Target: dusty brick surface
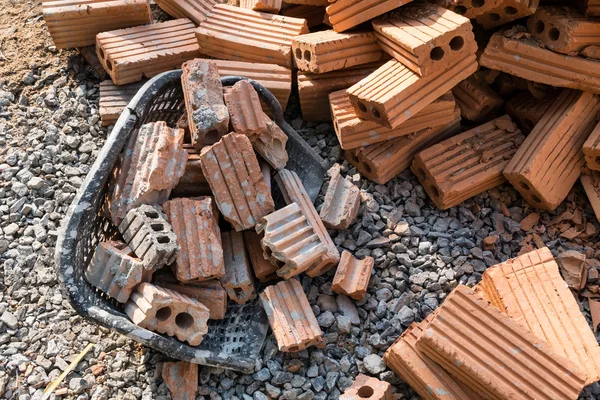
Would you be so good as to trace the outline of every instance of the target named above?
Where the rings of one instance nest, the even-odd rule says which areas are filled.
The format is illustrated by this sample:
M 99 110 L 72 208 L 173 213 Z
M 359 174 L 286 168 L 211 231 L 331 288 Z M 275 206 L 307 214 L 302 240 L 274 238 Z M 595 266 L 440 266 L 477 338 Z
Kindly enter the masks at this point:
M 196 300 L 202 304 L 208 309 L 210 314 L 209 319 L 219 320 L 225 318 L 227 307 L 227 295 L 226 291 L 218 280 L 212 280 L 199 282 L 195 282 L 189 285 L 180 285 L 175 279 L 171 280 L 167 280 L 155 279 L 156 285 L 168 289 L 170 289 Z
M 595 127 L 583 146 L 583 151 L 585 158 L 586 162 L 586 166 L 590 169 L 595 170 L 600 170 L 600 122 Z
M 282 0 L 240 0 L 240 7 L 256 11 L 261 11 L 276 14 L 278 14 L 281 8 L 282 4 Z
M 332 229 L 347 229 L 357 216 L 360 205 L 360 189 L 355 185 L 341 176 L 339 167 L 334 167 L 330 171 L 331 176 L 320 213 L 321 220 L 326 227 Z
M 277 276 L 277 266 L 272 263 L 265 256 L 263 249 L 261 245 L 262 235 L 252 231 L 243 231 L 243 237 L 245 246 L 252 265 L 255 277 L 261 282 L 265 283 L 276 278 Z
M 231 89 L 226 92 L 224 97 L 229 113 L 231 124 L 235 132 L 246 135 L 252 141 L 258 136 L 262 134 L 267 128 L 265 119 L 263 117 L 263 112 L 258 94 L 251 84 L 247 81 L 238 81 Z
M 165 362 L 162 366 L 162 378 L 169 390 L 173 399 L 184 400 L 194 400 L 198 389 L 198 364 L 191 363 L 181 361 L 183 362 Z
M 225 275 L 220 278 L 221 283 L 227 292 L 229 298 L 239 304 L 243 304 L 257 297 L 252 270 L 248 256 L 245 249 L 244 240 L 241 232 L 232 231 L 230 232 L 221 232 L 225 262 Z
M 108 126 L 115 123 L 127 105 L 145 82 L 138 82 L 120 86 L 115 85 L 111 80 L 107 80 L 100 83 L 100 90 L 99 113 L 101 118 L 102 126 Z
M 341 400 L 358 400 L 362 399 L 377 400 L 392 400 L 393 398 L 390 383 L 382 381 L 372 377 L 362 374 L 358 374 L 351 386 L 347 388 L 339 398 Z
M 476 17 L 477 22 L 482 25 L 486 29 L 491 29 L 515 20 L 531 15 L 535 13 L 539 4 L 539 0 L 503 0 L 497 7 L 486 12 Z
M 343 32 L 354 27 L 410 2 L 412 0 L 339 0 L 327 7 L 328 20 L 336 32 Z
M 339 294 L 344 294 L 358 301 L 364 300 L 374 263 L 374 259 L 368 256 L 361 260 L 357 259 L 349 251 L 343 251 L 332 284 L 332 291 Z
M 163 10 L 171 16 L 175 18 L 188 18 L 193 21 L 196 25 L 205 20 L 209 16 L 212 11 L 212 8 L 217 4 L 221 4 L 226 3 L 226 0 L 155 0 L 156 4 Z
M 490 119 L 490 116 L 496 114 L 504 106 L 504 99 L 482 80 L 478 79 L 473 75 L 464 80 L 452 89 L 453 94 L 457 104 L 460 108 L 462 117 L 474 122 L 485 122 Z

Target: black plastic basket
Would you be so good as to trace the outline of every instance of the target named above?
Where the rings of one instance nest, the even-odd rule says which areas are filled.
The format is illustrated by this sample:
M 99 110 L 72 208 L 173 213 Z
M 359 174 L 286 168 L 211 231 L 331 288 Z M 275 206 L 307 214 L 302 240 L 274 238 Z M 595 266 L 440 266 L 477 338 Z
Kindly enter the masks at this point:
M 88 283 L 83 276 L 98 243 L 118 235 L 116 229 L 100 211 L 107 188 L 109 177 L 113 172 L 130 134 L 147 122 L 164 121 L 173 128 L 185 111 L 184 99 L 181 84 L 181 69 L 161 74 L 148 81 L 139 91 L 123 112 L 71 205 L 59 232 L 55 257 L 61 288 L 76 311 L 89 320 L 121 333 L 134 340 L 174 358 L 204 365 L 226 368 L 248 373 L 253 371 L 268 329 L 267 317 L 257 301 L 243 305 L 229 304 L 225 320 L 210 320 L 208 333 L 198 347 L 192 347 L 173 338 L 155 333 L 133 324 L 123 311 L 123 305 L 109 298 Z M 268 104 L 275 121 L 288 136 L 287 150 L 290 158 L 287 167 L 297 172 L 306 186 L 312 201 L 316 198 L 326 171 L 325 163 L 313 149 L 285 122 L 281 106 L 271 93 L 255 81 L 249 79 L 263 100 Z M 230 86 L 245 77 L 226 77 L 222 79 L 223 86 Z

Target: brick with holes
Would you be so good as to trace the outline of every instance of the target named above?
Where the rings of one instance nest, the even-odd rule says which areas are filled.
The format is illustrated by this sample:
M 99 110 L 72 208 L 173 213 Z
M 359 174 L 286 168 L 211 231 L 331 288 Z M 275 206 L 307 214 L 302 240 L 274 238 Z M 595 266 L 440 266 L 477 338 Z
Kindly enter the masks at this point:
M 210 319 L 217 320 L 225 318 L 227 307 L 227 295 L 226 291 L 218 280 L 211 280 L 199 282 L 195 282 L 191 284 L 185 285 L 179 284 L 176 279 L 154 279 L 153 283 L 161 287 L 172 290 L 190 297 L 196 300 L 208 308 L 210 315 Z
M 533 15 L 536 11 L 540 1 L 538 0 L 503 0 L 497 7 L 482 14 L 476 17 L 476 21 L 486 29 L 492 29 L 499 26 L 518 19 Z
M 368 256 L 361 260 L 357 259 L 349 251 L 343 251 L 332 284 L 332 291 L 336 293 L 346 295 L 358 301 L 364 300 L 374 263 L 374 259 Z
M 243 232 L 244 243 L 254 271 L 254 274 L 259 281 L 265 283 L 277 278 L 277 266 L 273 264 L 270 260 L 266 258 L 261 245 L 262 235 L 249 230 Z
M 327 7 L 326 11 L 328 16 L 328 20 L 336 32 L 343 32 L 356 26 L 368 21 L 385 13 L 391 11 L 412 1 L 413 0 L 338 0 Z
M 125 306 L 125 312 L 136 325 L 149 330 L 175 337 L 179 340 L 187 342 L 192 346 L 198 346 L 202 341 L 203 337 L 208 331 L 207 321 L 210 315 L 208 308 L 196 300 L 173 290 L 159 287 L 148 283 L 142 283 L 134 290 Z
M 583 151 L 585 158 L 586 162 L 586 166 L 590 169 L 600 171 L 600 122 L 595 127 L 583 146 Z
M 256 298 L 256 292 L 252 270 L 246 251 L 243 237 L 241 232 L 232 231 L 221 233 L 221 237 L 225 261 L 225 275 L 220 278 L 221 283 L 227 292 L 229 298 L 239 304 L 243 304 Z
M 329 170 L 330 178 L 329 183 L 321 209 L 320 216 L 324 224 L 327 228 L 340 230 L 348 228 L 357 216 L 360 205 L 360 189 L 350 181 L 342 177 L 340 173 L 340 164 L 334 166 Z
M 347 388 L 339 398 L 339 400 L 358 400 L 362 399 L 375 400 L 393 400 L 392 392 L 390 383 L 362 374 L 359 374 L 355 379 L 351 386 Z
M 473 76 L 464 80 L 452 89 L 453 94 L 457 104 L 461 110 L 461 115 L 466 119 L 475 122 L 483 122 L 489 120 L 491 115 L 495 114 L 504 106 L 504 99 L 497 93 L 484 81 Z

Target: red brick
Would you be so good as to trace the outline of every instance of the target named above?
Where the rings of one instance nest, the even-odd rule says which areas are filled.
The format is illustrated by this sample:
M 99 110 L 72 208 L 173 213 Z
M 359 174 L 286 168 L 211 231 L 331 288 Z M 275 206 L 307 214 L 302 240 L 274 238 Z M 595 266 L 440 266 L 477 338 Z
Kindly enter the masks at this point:
M 225 318 L 227 307 L 227 295 L 226 291 L 218 280 L 211 280 L 199 282 L 194 282 L 189 285 L 184 285 L 178 284 L 174 278 L 174 282 L 170 282 L 163 280 L 155 279 L 155 284 L 166 289 L 170 289 L 196 300 L 202 304 L 208 309 L 210 314 L 209 319 L 218 320 Z
M 477 22 L 482 25 L 486 29 L 491 29 L 515 20 L 534 14 L 540 1 L 538 0 L 503 0 L 497 7 L 482 14 L 476 17 Z
M 362 399 L 377 400 L 393 400 L 391 389 L 391 385 L 387 382 L 381 381 L 375 378 L 363 374 L 359 374 L 355 379 L 351 386 L 347 388 L 339 398 L 341 400 L 358 400 Z
M 278 14 L 281 8 L 282 4 L 282 0 L 240 0 L 240 7 L 256 11 L 262 11 L 271 13 Z
M 580 180 L 595 214 L 597 220 L 600 222 L 600 172 L 587 169 L 581 176 Z
M 264 252 L 261 245 L 262 235 L 252 231 L 244 231 L 243 234 L 244 243 L 254 271 L 254 274 L 259 281 L 265 283 L 277 278 L 277 266 L 271 263 L 269 259 L 265 258 Z
M 342 32 L 368 21 L 376 17 L 410 2 L 412 0 L 338 0 L 327 7 L 328 18 L 333 27 L 336 32 Z
M 323 24 L 326 13 L 326 8 L 321 6 L 299 5 L 293 5 L 281 11 L 281 14 L 285 16 L 304 19 L 307 21 L 308 28 L 312 28 Z
M 347 229 L 355 219 L 358 213 L 360 205 L 360 189 L 355 185 L 340 175 L 340 166 L 338 165 L 331 168 L 329 172 L 331 176 L 320 213 L 323 223 L 327 228 L 334 229 Z
M 286 148 L 288 137 L 275 122 L 273 122 L 263 111 L 262 116 L 266 124 L 266 130 L 261 133 L 252 143 L 253 148 L 274 168 L 278 170 L 284 169 L 288 161 L 288 156 Z
M 243 304 L 256 298 L 256 290 L 254 284 L 254 280 L 249 260 L 245 249 L 243 237 L 241 232 L 231 231 L 221 233 L 225 262 L 225 275 L 220 280 L 230 299 L 239 304 Z
M 483 122 L 490 119 L 490 115 L 496 114 L 504 105 L 504 99 L 497 93 L 484 81 L 476 78 L 474 75 L 464 80 L 452 89 L 456 104 L 460 107 L 463 118 L 476 122 Z
M 590 169 L 595 170 L 600 170 L 600 122 L 595 127 L 583 146 L 583 151 L 585 158 L 586 162 L 586 166 Z
M 182 362 L 165 362 L 162 366 L 162 378 L 170 392 L 173 399 L 184 400 L 195 400 L 196 395 L 198 388 L 198 364 L 196 364 L 180 361 Z
M 349 251 L 343 251 L 332 284 L 332 291 L 336 293 L 346 295 L 358 301 L 364 300 L 369 281 L 374 264 L 374 259 L 368 256 L 361 260 L 355 258 Z
M 218 4 L 226 3 L 227 0 L 155 0 L 157 5 L 168 14 L 174 18 L 188 18 L 193 21 L 196 25 L 205 20 L 210 14 L 214 6 Z
M 111 80 L 107 80 L 100 83 L 100 89 L 99 112 L 101 119 L 102 126 L 107 126 L 115 124 L 121 114 L 145 82 L 143 81 L 120 86 L 115 85 Z
M 581 12 L 582 12 L 587 16 L 600 16 L 600 0 L 578 0 L 574 3 L 576 3 Z
M 503 0 L 486 0 L 482 1 L 472 0 L 437 0 L 436 3 L 470 19 L 472 19 L 497 7 Z
M 267 129 L 266 122 L 264 118 L 259 97 L 252 84 L 247 81 L 239 81 L 228 90 L 224 96 L 228 111 L 231 124 L 235 132 L 246 135 L 252 141 Z
M 507 102 L 506 107 L 506 112 L 525 132 L 529 133 L 540 120 L 553 103 L 560 92 L 560 89 L 540 99 L 536 98 L 528 91 L 524 91 L 517 95 Z

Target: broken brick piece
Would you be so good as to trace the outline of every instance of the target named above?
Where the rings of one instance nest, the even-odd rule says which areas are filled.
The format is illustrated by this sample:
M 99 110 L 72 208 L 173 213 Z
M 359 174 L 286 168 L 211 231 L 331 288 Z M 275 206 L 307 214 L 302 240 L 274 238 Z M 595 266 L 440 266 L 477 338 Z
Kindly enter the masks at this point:
M 278 14 L 281 8 L 282 4 L 282 0 L 240 0 L 240 7 L 256 11 L 261 11 L 276 14 Z
M 504 99 L 493 90 L 488 84 L 481 80 L 477 79 L 473 75 L 458 84 L 452 90 L 456 103 L 461 108 L 461 115 L 466 119 L 475 122 L 482 122 L 489 119 L 490 115 L 494 114 L 501 109 L 504 104 Z
M 239 304 L 243 304 L 256 298 L 256 292 L 250 262 L 246 253 L 243 237 L 241 232 L 231 231 L 221 233 L 225 262 L 225 275 L 220 278 L 221 283 L 227 292 L 229 298 Z
M 183 146 L 184 130 L 169 128 L 164 121 L 146 123 L 131 135 L 120 164 L 118 174 L 113 183 L 109 209 L 112 221 L 116 225 L 120 224 L 127 212 L 140 204 L 163 204 L 169 197 L 172 189 L 184 173 L 187 159 L 187 153 Z
M 575 2 L 580 11 L 587 16 L 600 16 L 600 0 L 576 0 Z
M 261 62 L 291 67 L 292 63 L 291 46 L 294 37 L 308 32 L 306 20 L 259 12 L 245 9 L 226 4 L 219 4 L 214 7 L 211 17 L 200 23 L 196 31 L 197 41 L 202 44 L 202 53 L 217 58 L 239 61 Z M 235 32 L 234 36 L 231 32 Z
M 294 38 L 292 44 L 293 55 L 296 66 L 301 70 L 316 73 L 323 73 L 377 61 L 381 59 L 383 53 L 378 44 L 374 33 L 361 31 L 349 33 L 339 33 L 332 30 L 327 30 L 301 35 Z
M 157 5 L 168 14 L 174 18 L 188 18 L 193 21 L 196 25 L 205 20 L 210 14 L 213 8 L 217 4 L 221 4 L 226 2 L 226 0 L 155 0 Z
M 261 245 L 262 235 L 252 231 L 244 231 L 243 234 L 244 243 L 254 271 L 254 274 L 259 281 L 265 283 L 276 278 L 277 278 L 277 267 L 268 260 L 265 256 Z
M 170 200 L 163 205 L 163 209 L 168 217 L 177 239 L 177 243 L 180 249 L 173 267 L 174 273 L 178 280 L 183 283 L 194 281 L 201 281 L 219 278 L 223 276 L 225 272 L 218 219 L 218 213 L 214 201 L 210 196 L 196 199 L 179 198 Z
M 179 248 L 176 235 L 174 234 L 165 214 L 164 215 L 159 206 L 142 205 L 129 211 L 126 216 L 118 227 L 119 232 L 122 234 L 124 240 L 134 252 L 138 258 L 142 259 L 144 268 L 144 275 L 141 279 L 145 282 L 149 281 L 153 272 L 162 267 L 173 263 L 176 259 Z
M 195 149 L 192 145 L 186 144 L 184 147 L 188 154 L 184 173 L 177 184 L 172 191 L 172 197 L 189 197 L 208 196 L 212 195 L 210 188 L 202 170 L 201 166 L 199 150 Z
M 323 335 L 306 295 L 299 281 L 294 278 L 268 287 L 260 294 L 260 299 L 267 316 L 278 346 L 279 351 L 286 352 L 297 352 L 314 345 L 320 347 L 324 347 Z
M 420 152 L 415 158 L 412 164 L 411 169 L 418 179 L 433 202 L 441 209 L 446 209 L 455 206 L 476 195 L 506 182 L 503 171 L 525 138 L 507 115 L 506 115 L 432 146 Z
M 344 152 L 344 158 L 358 169 L 360 173 L 369 179 L 383 185 L 410 166 L 413 159 L 420 151 L 452 136 L 460 131 L 460 110 L 456 106 L 455 113 L 455 119 L 452 123 L 422 130 L 413 134 L 362 147 Z
M 357 259 L 350 252 L 343 250 L 331 287 L 332 291 L 336 293 L 346 295 L 358 301 L 364 300 L 369 281 L 374 264 L 374 259 L 368 256 L 361 260 Z
M 256 227 L 257 233 L 262 233 L 263 237 L 260 242 L 264 253 L 264 257 L 269 259 L 271 263 L 277 266 L 276 274 L 284 279 L 288 279 L 305 271 L 324 257 L 327 248 L 313 228 L 305 215 L 296 203 L 292 203 L 287 206 L 276 211 L 262 218 Z
M 101 118 L 102 126 L 108 126 L 114 124 L 130 101 L 131 101 L 145 82 L 143 81 L 120 86 L 115 85 L 111 80 L 106 80 L 100 83 L 100 87 L 99 114 Z
M 555 100 L 560 91 L 557 91 L 541 99 L 536 98 L 528 91 L 523 91 L 506 103 L 506 111 L 517 124 L 528 133 L 533 129 L 535 125 L 539 122 Z
M 570 190 L 581 174 L 581 169 L 584 165 L 584 156 L 581 148 L 596 124 L 595 117 L 600 109 L 600 103 L 598 98 L 595 94 L 566 89 L 562 92 L 544 115 L 541 121 L 537 124 L 507 165 L 504 174 L 510 182 L 530 204 L 537 208 L 553 210 L 565 199 Z
M 339 400 L 358 400 L 362 399 L 375 400 L 393 400 L 390 383 L 373 378 L 363 374 L 359 374 L 355 379 L 351 386 L 347 388 L 339 398 Z
M 436 3 L 441 6 L 449 9 L 467 18 L 472 19 L 497 7 L 503 0 L 437 0 Z
M 42 0 L 42 6 L 43 16 L 55 46 L 59 49 L 89 46 L 95 44 L 97 33 L 140 25 L 152 23 L 152 19 L 148 0 L 82 0 L 67 2 L 59 0 Z
M 288 155 L 286 150 L 286 146 L 288 138 L 281 128 L 274 122 L 263 112 L 262 117 L 266 124 L 266 128 L 252 143 L 253 148 L 274 168 L 278 170 L 284 169 L 288 161 Z
M 522 255 L 490 268 L 484 273 L 481 285 L 488 299 L 500 310 L 514 321 L 548 344 L 557 356 L 565 357 L 587 373 L 587 385 L 600 379 L 600 348 L 579 307 L 578 303 L 560 275 L 558 266 L 549 249 L 545 247 Z
M 421 77 L 441 73 L 450 66 L 459 62 L 469 56 L 475 54 L 477 47 L 469 19 L 442 7 L 426 3 L 411 3 L 393 12 L 389 18 L 376 19 L 372 22 L 377 38 L 382 49 Z
M 120 303 L 125 303 L 128 299 L 134 287 L 142 282 L 143 268 L 142 260 L 136 257 L 126 243 L 119 241 L 100 242 L 96 248 L 93 258 L 85 272 L 85 277 L 87 281 Z
M 205 306 L 209 311 L 210 315 L 209 319 L 218 320 L 223 319 L 225 316 L 227 308 L 227 295 L 226 291 L 218 280 L 211 280 L 199 282 L 194 282 L 190 285 L 182 285 L 175 282 L 170 283 L 160 280 L 156 280 L 156 285 L 165 288 L 173 290 L 196 300 Z
M 361 24 L 410 2 L 411 0 L 338 0 L 327 7 L 326 11 L 330 22 L 336 32 L 342 32 Z
M 305 272 L 311 277 L 320 276 L 332 268 L 339 262 L 340 256 L 339 252 L 336 246 L 333 242 L 313 204 L 310 199 L 298 175 L 293 171 L 282 169 L 276 176 L 279 187 L 287 204 L 296 203 L 301 211 L 308 221 L 327 249 L 325 254 Z
M 308 28 L 312 28 L 323 24 L 326 13 L 326 8 L 321 6 L 299 5 L 295 5 L 287 8 L 281 11 L 281 14 L 285 16 L 304 19 L 307 21 Z
M 192 346 L 198 346 L 202 341 L 203 337 L 208 331 L 207 321 L 209 317 L 209 310 L 198 301 L 175 291 L 146 283 L 142 283 L 133 291 L 129 300 L 125 305 L 125 312 L 134 323 L 143 328 L 176 337 L 180 341 L 186 341 Z
M 520 222 L 520 229 L 524 231 L 529 231 L 535 227 L 539 221 L 540 219 L 540 215 L 536 213 L 531 213 Z
M 214 195 L 216 203 L 224 218 L 231 223 L 237 231 L 252 228 L 260 218 L 275 210 L 272 197 L 261 170 L 249 139 L 244 135 L 231 133 L 222 137 L 220 141 L 211 146 L 203 148 L 200 155 L 202 168 Z
M 330 169 L 331 176 L 320 213 L 321 218 L 324 224 L 328 228 L 341 230 L 348 228 L 357 216 L 360 205 L 360 189 L 355 185 L 341 176 L 339 164 Z
M 474 55 L 469 55 L 443 72 L 425 77 L 420 77 L 401 63 L 395 59 L 389 61 L 373 73 L 348 89 L 348 95 L 358 117 L 376 122 L 389 128 L 396 128 L 456 85 L 476 71 L 477 67 L 477 62 Z
M 195 27 L 192 21 L 184 18 L 165 22 L 160 22 L 142 26 L 99 33 L 96 37 L 96 50 L 100 61 L 116 85 L 120 85 L 140 81 L 143 77 L 150 78 L 163 72 L 179 68 L 183 62 L 190 60 L 200 55 L 198 42 L 194 36 Z
M 515 20 L 529 16 L 535 13 L 539 4 L 539 0 L 503 0 L 497 7 L 482 14 L 476 17 L 476 21 L 486 29 L 491 29 Z
M 229 114 L 223 99 L 223 89 L 218 71 L 217 65 L 209 61 L 199 60 L 191 60 L 182 65 L 182 83 L 192 144 L 199 149 L 205 145 L 209 145 L 214 143 L 229 130 Z
M 171 398 L 181 400 L 195 400 L 196 394 L 198 390 L 198 364 L 182 361 L 180 362 L 165 362 L 162 366 L 162 378 L 171 394 Z
M 580 176 L 580 180 L 597 219 L 600 223 L 600 172 L 591 170 L 587 170 Z
M 229 112 L 229 117 L 232 125 L 235 132 L 246 135 L 252 141 L 267 129 L 266 122 L 263 116 L 263 112 L 258 94 L 250 82 L 242 80 L 232 86 L 224 95 L 226 105 Z
M 375 122 L 359 118 L 353 108 L 346 90 L 341 90 L 329 94 L 329 100 L 334 128 L 342 149 L 348 150 L 381 142 L 401 136 L 405 136 L 424 129 L 451 123 L 455 118 L 455 104 L 454 96 L 449 92 L 443 95 L 424 108 L 415 115 L 392 130 Z
M 587 272 L 585 265 L 586 256 L 580 252 L 574 251 L 563 251 L 556 257 L 556 261 L 559 267 L 561 275 L 568 287 L 577 292 L 584 286 Z
M 600 170 L 600 123 L 598 123 L 593 130 L 586 141 L 583 146 L 583 151 L 586 162 L 586 166 L 590 169 L 595 170 Z

